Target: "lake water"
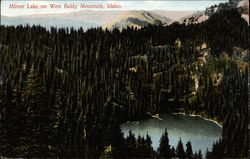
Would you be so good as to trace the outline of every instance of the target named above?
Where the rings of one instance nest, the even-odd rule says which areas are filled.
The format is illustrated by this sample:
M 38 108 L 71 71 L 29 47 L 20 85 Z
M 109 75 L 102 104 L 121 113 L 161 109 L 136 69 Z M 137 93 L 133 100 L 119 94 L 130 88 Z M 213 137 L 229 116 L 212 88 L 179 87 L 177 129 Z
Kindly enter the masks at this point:
M 213 143 L 221 137 L 222 133 L 222 128 L 214 122 L 206 120 L 200 117 L 194 117 L 186 115 L 176 114 L 178 115 L 162 115 L 163 120 L 153 119 L 149 119 L 140 121 L 125 123 L 121 125 L 121 129 L 125 137 L 127 136 L 130 130 L 137 138 L 139 134 L 142 136 L 146 136 L 147 132 L 151 137 L 152 141 L 152 145 L 155 151 L 158 148 L 161 135 L 165 130 L 167 128 L 169 140 L 169 145 L 176 147 L 179 140 L 181 137 L 183 145 L 186 150 L 186 142 L 190 140 L 192 144 L 193 153 L 197 152 L 201 150 L 204 158 L 207 150 L 211 150 Z

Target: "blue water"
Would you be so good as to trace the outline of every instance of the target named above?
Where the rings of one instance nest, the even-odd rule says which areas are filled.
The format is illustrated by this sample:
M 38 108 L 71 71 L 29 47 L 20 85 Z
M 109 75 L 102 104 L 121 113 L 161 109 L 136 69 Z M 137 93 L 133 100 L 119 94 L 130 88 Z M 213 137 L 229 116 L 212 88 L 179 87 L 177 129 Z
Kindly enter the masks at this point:
M 158 148 L 161 135 L 165 130 L 167 128 L 169 140 L 170 145 L 176 147 L 179 140 L 181 138 L 185 149 L 186 147 L 186 142 L 191 140 L 193 151 L 193 153 L 197 152 L 201 150 L 204 158 L 207 150 L 212 150 L 213 143 L 221 137 L 222 132 L 222 128 L 218 125 L 213 122 L 204 119 L 199 117 L 195 117 L 184 115 L 177 114 L 179 115 L 165 115 L 161 116 L 163 120 L 154 119 L 150 119 L 134 122 L 125 123 L 121 125 L 121 129 L 125 137 L 127 136 L 130 130 L 137 138 L 139 134 L 142 136 L 146 136 L 147 132 L 151 137 L 152 141 L 152 145 L 155 151 Z

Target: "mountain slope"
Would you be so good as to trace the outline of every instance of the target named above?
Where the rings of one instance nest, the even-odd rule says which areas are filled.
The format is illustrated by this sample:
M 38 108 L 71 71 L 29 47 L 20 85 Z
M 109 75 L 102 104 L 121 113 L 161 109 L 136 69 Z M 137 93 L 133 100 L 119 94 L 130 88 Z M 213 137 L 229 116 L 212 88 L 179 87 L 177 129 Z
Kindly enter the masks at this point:
M 17 16 L 1 16 L 1 25 L 12 25 L 16 26 L 21 24 L 24 25 L 28 24 L 31 25 L 40 25 L 50 29 L 51 26 L 60 27 L 73 27 L 77 28 L 81 27 L 85 30 L 92 27 L 99 27 L 105 24 L 109 24 L 110 23 L 120 16 L 131 16 L 133 23 L 142 23 L 146 25 L 150 24 L 154 24 L 153 18 L 145 20 L 145 16 L 138 14 L 144 12 L 142 11 L 117 10 L 107 10 L 103 11 L 99 10 L 84 10 L 80 11 L 72 12 L 68 13 L 40 14 L 27 15 Z M 155 10 L 150 12 L 150 16 L 151 15 L 157 19 L 158 19 L 164 23 L 172 20 L 169 19 L 177 20 L 184 16 L 190 15 L 193 11 L 181 11 L 159 10 Z M 137 16 L 140 20 L 133 19 Z
M 195 24 L 200 23 L 207 20 L 208 19 L 213 15 L 218 12 L 225 10 L 228 10 L 233 8 L 237 8 L 239 13 L 243 16 L 242 17 L 248 22 L 249 25 L 249 18 L 248 14 L 249 6 L 249 1 L 247 0 L 238 1 L 236 0 L 237 1 L 232 1 L 229 3 L 221 3 L 218 5 L 214 5 L 202 11 L 198 11 L 195 13 L 189 15 L 185 17 L 179 19 L 178 22 L 182 24 Z
M 249 1 L 248 0 L 244 0 L 240 2 L 239 2 L 237 6 L 238 9 L 239 7 L 239 10 L 243 19 L 245 19 L 248 23 L 249 25 Z
M 174 21 L 175 21 L 183 17 L 190 15 L 194 13 L 194 11 L 189 10 L 191 11 L 172 10 L 152 10 L 154 11 L 150 11 L 152 12 L 165 17 L 172 19 Z
M 120 30 L 121 30 L 128 27 L 132 27 L 141 28 L 145 26 L 152 25 L 161 25 L 170 24 L 173 20 L 170 19 L 152 12 L 146 11 L 129 11 L 115 18 L 111 21 L 102 26 L 105 30 L 106 28 L 111 30 L 115 28 L 117 28 Z

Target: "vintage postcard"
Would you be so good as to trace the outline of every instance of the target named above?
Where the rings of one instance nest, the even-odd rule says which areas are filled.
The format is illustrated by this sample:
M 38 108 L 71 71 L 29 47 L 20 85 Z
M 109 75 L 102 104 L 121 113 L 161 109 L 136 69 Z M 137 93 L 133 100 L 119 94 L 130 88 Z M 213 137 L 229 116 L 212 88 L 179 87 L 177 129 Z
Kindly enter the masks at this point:
M 249 0 L 118 0 L 114 1 L 100 0 L 1 0 L 0 36 L 0 158 L 40 158 L 129 159 L 145 158 L 164 159 L 247 159 L 249 155 L 249 134 L 248 127 L 249 115 L 248 111 L 249 93 Z

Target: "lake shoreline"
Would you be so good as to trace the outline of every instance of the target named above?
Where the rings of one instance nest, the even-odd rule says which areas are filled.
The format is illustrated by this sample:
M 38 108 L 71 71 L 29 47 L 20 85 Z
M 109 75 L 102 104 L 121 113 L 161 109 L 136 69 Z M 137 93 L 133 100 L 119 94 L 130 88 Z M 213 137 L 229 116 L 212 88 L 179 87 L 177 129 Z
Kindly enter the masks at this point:
M 169 113 L 157 114 L 154 115 L 150 113 L 149 115 L 147 112 L 147 117 L 144 118 L 140 120 L 128 121 L 125 122 L 120 125 L 132 122 L 137 122 L 137 123 L 143 120 L 151 119 L 164 120 L 162 117 L 162 115 L 181 115 L 193 117 L 198 117 L 210 122 L 214 123 L 221 128 L 223 128 L 223 126 L 222 122 L 220 122 L 216 120 L 205 116 L 197 113 L 193 113 L 177 112 L 173 112 Z
M 203 119 L 207 121 L 213 122 L 214 123 L 218 126 L 222 128 L 223 128 L 222 123 L 219 122 L 213 119 L 206 117 L 203 116 L 199 114 L 193 114 L 195 113 L 191 114 L 187 114 L 183 112 L 180 112 L 176 113 L 172 113 L 175 115 L 182 115 L 194 117 L 198 117 Z
M 178 143 L 178 140 L 181 138 L 184 143 L 191 140 L 194 152 L 201 150 L 203 156 L 205 156 L 207 148 L 211 152 L 214 143 L 220 139 L 222 135 L 223 129 L 222 125 L 215 120 L 210 119 L 197 114 L 186 113 L 178 111 L 180 112 L 172 112 L 159 114 L 155 114 L 147 113 L 149 115 L 141 120 L 128 121 L 120 125 L 123 134 L 126 139 L 130 131 L 137 137 L 139 136 L 144 137 L 148 134 L 151 137 L 153 150 L 158 150 L 160 138 L 167 126 L 169 141 L 170 145 L 175 147 Z

